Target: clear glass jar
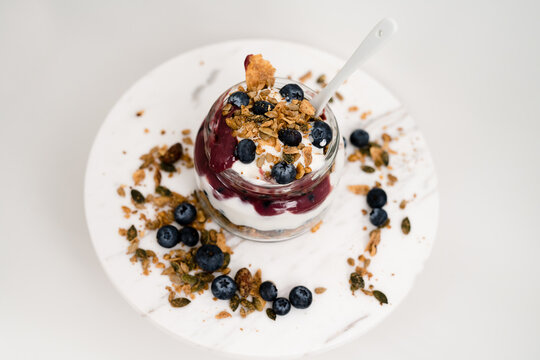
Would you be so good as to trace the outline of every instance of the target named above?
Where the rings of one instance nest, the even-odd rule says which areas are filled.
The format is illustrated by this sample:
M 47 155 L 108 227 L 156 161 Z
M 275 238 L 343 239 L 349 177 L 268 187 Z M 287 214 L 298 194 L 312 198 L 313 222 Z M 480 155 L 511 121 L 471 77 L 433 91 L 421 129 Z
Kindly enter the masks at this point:
M 222 116 L 222 109 L 229 95 L 238 90 L 239 86 L 247 87 L 244 81 L 228 89 L 216 100 L 200 128 L 195 145 L 195 162 L 198 189 L 196 193 L 200 203 L 207 213 L 211 215 L 219 225 L 232 233 L 247 239 L 261 241 L 279 241 L 293 238 L 309 230 L 321 220 L 333 199 L 333 191 L 338 184 L 345 161 L 344 146 L 335 117 L 330 107 L 326 106 L 322 118 L 331 127 L 333 136 L 326 149 L 323 166 L 288 184 L 281 184 L 254 182 L 238 173 L 229 166 L 234 159 L 234 149 L 237 140 L 232 135 Z M 309 100 L 315 95 L 314 91 L 302 84 L 292 80 L 276 78 L 274 88 L 279 89 L 286 84 L 295 83 L 302 87 L 305 98 Z M 214 165 L 229 163 L 225 166 Z

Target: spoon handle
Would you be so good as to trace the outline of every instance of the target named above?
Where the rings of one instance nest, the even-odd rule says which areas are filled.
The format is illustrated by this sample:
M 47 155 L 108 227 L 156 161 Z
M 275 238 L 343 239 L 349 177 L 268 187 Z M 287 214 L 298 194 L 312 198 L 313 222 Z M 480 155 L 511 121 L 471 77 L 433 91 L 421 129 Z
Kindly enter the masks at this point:
M 342 68 L 324 89 L 312 99 L 312 104 L 316 110 L 316 116 L 319 116 L 326 105 L 335 92 L 352 73 L 364 62 L 380 48 L 397 30 L 397 24 L 392 18 L 385 18 L 378 23 L 365 38 L 360 45 Z

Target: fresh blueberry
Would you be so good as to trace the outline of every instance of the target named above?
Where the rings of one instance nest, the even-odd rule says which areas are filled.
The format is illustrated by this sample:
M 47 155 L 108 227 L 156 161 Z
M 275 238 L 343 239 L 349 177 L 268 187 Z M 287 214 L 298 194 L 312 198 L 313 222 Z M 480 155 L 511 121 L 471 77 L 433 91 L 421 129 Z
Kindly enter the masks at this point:
M 365 131 L 361 129 L 356 129 L 358 130 L 353 131 L 350 136 L 350 142 L 355 146 L 359 148 L 366 146 L 369 142 L 369 134 Z
M 272 308 L 276 314 L 277 315 L 281 315 L 281 316 L 285 315 L 290 312 L 291 306 L 291 305 L 288 299 L 281 297 L 275 300 L 272 305 Z
M 232 298 L 236 292 L 237 286 L 234 280 L 230 277 L 226 275 L 222 275 L 217 277 L 212 281 L 211 288 L 212 294 L 217 298 L 221 300 L 228 300 Z
M 381 208 L 386 204 L 387 200 L 387 196 L 384 190 L 380 188 L 372 188 L 367 194 L 367 202 L 370 207 L 375 209 L 376 208 Z
M 295 307 L 300 309 L 304 309 L 310 306 L 312 302 L 312 294 L 310 290 L 303 286 L 296 286 L 290 291 L 289 298 L 291 304 Z
M 178 205 L 174 211 L 174 217 L 175 221 L 181 225 L 187 225 L 191 223 L 195 220 L 196 216 L 196 209 L 193 205 L 188 202 L 184 202 L 179 205 Z
M 278 133 L 278 137 L 281 142 L 288 146 L 297 146 L 301 143 L 302 139 L 302 135 L 301 134 L 298 130 L 285 128 L 287 129 L 280 129 Z
M 373 225 L 378 226 L 382 226 L 387 220 L 388 216 L 385 210 L 384 210 L 380 208 L 376 208 L 371 211 L 370 216 L 370 221 Z
M 271 170 L 271 176 L 275 179 L 278 184 L 286 184 L 292 182 L 295 178 L 297 172 L 295 166 L 284 161 L 281 161 L 273 166 Z
M 200 247 L 197 251 L 195 256 L 195 260 L 199 267 L 205 271 L 210 272 L 216 271 L 217 269 L 221 268 L 224 262 L 224 255 L 220 248 L 215 245 L 208 244 Z
M 237 145 L 235 151 L 235 156 L 243 163 L 248 164 L 252 162 L 255 158 L 256 154 L 255 149 L 256 151 L 256 146 L 254 142 L 250 139 L 242 139 Z
M 285 98 L 287 102 L 289 102 L 295 99 L 300 101 L 304 99 L 304 93 L 302 89 L 299 85 L 291 83 L 286 85 L 280 89 L 280 95 Z
M 249 96 L 245 93 L 240 91 L 238 91 L 231 94 L 228 99 L 228 103 L 229 103 L 239 108 L 242 106 L 246 106 L 249 104 L 250 100 Z
M 276 300 L 278 293 L 277 289 L 274 283 L 270 281 L 264 281 L 259 287 L 259 293 L 264 300 L 268 301 L 272 301 Z
M 179 236 L 179 241 L 190 247 L 194 246 L 198 243 L 199 239 L 199 235 L 198 231 L 194 228 L 190 226 L 186 226 L 181 229 L 178 234 Z
M 323 148 L 328 145 L 332 138 L 332 130 L 330 126 L 325 122 L 320 120 L 316 120 L 313 124 L 310 135 L 310 139 L 313 145 L 319 148 Z
M 255 102 L 252 108 L 252 112 L 257 115 L 263 115 L 274 108 L 274 105 L 269 102 L 265 101 L 259 101 Z
M 179 243 L 179 233 L 176 227 L 171 225 L 167 225 L 160 228 L 157 233 L 157 241 L 159 245 L 165 248 L 171 248 L 175 246 Z

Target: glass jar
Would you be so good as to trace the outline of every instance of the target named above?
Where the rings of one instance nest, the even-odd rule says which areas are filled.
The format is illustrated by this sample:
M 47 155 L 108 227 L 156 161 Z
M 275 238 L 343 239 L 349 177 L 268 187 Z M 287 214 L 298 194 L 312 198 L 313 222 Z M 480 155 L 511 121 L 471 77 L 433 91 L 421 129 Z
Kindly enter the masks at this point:
M 345 161 L 344 146 L 335 117 L 329 106 L 326 106 L 321 117 L 332 129 L 332 139 L 327 146 L 322 166 L 299 179 L 287 184 L 254 181 L 243 176 L 230 167 L 235 160 L 234 155 L 237 139 L 232 135 L 232 131 L 226 124 L 221 112 L 229 95 L 238 90 L 239 86 L 246 88 L 245 82 L 235 85 L 224 92 L 213 105 L 198 132 L 195 147 L 195 163 L 198 189 L 196 193 L 201 206 L 219 225 L 232 233 L 247 239 L 261 241 L 279 241 L 293 238 L 309 230 L 320 222 L 334 197 L 334 190 L 338 184 Z M 291 83 L 298 84 L 304 91 L 305 98 L 310 100 L 316 93 L 306 86 L 293 80 L 276 78 L 274 88 L 280 89 L 284 85 Z

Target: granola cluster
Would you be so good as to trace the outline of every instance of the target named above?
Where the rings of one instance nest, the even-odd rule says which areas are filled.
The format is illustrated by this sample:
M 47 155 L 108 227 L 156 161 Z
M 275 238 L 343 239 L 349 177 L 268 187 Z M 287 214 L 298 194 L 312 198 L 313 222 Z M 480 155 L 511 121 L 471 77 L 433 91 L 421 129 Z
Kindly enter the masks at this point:
M 261 55 L 250 55 L 246 71 L 247 90 L 241 86 L 236 90 L 245 93 L 249 96 L 249 104 L 238 107 L 228 102 L 222 109 L 222 114 L 225 118 L 226 123 L 233 131 L 233 136 L 254 141 L 256 148 L 256 157 L 255 162 L 258 168 L 265 169 L 264 178 L 270 180 L 270 168 L 274 165 L 283 161 L 296 167 L 296 180 L 313 171 L 311 166 L 314 153 L 325 155 L 326 149 L 318 149 L 314 147 L 307 141 L 300 142 L 297 146 L 287 146 L 279 139 L 279 131 L 285 129 L 291 129 L 299 131 L 303 139 L 308 139 L 313 121 L 322 119 L 315 117 L 315 109 L 307 99 L 294 99 L 289 102 L 282 98 L 277 89 L 272 88 L 275 79 L 273 75 L 275 70 L 269 62 L 263 59 Z M 264 114 L 254 112 L 254 104 L 262 101 L 272 105 Z

